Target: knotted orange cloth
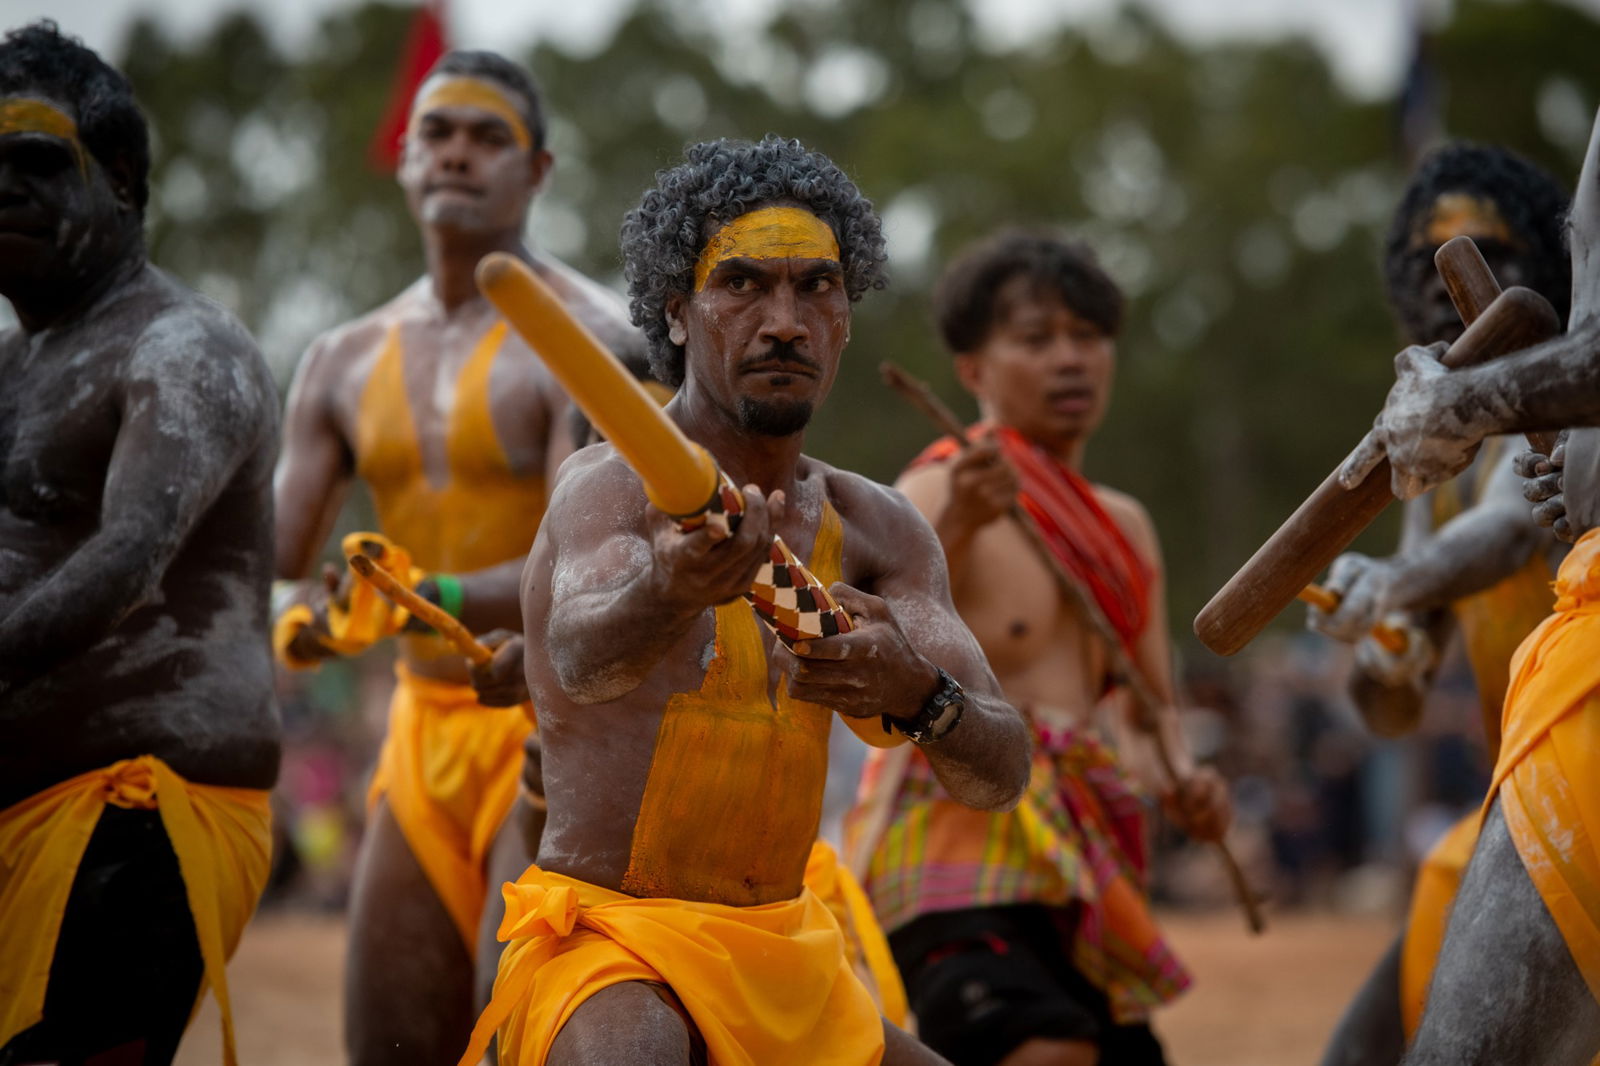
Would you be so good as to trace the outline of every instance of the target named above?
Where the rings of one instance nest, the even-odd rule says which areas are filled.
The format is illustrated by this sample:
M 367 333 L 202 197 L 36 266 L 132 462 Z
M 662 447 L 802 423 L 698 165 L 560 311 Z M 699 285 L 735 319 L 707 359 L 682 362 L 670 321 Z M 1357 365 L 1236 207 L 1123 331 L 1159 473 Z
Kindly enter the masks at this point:
M 744 908 L 664 898 L 636 898 L 534 867 L 504 889 L 507 911 L 498 936 L 506 943 L 492 1000 L 478 1022 L 458 1066 L 475 1066 L 498 1029 L 500 1062 L 514 1066 L 542 1066 L 559 1031 L 581 1004 L 607 987 L 631 980 L 668 985 L 683 1006 L 706 1043 L 709 1066 L 875 1066 L 884 1051 L 882 1020 L 868 992 L 852 971 L 840 930 L 826 906 L 807 888 L 793 900 Z
M 386 735 L 368 793 L 369 814 L 380 797 L 385 797 L 405 840 L 456 925 L 469 954 L 475 956 L 478 927 L 488 890 L 486 859 L 497 832 L 518 793 L 525 741 L 532 728 L 532 704 L 501 708 L 482 706 L 473 687 L 421 677 L 399 664 Z
M 265 885 L 270 868 L 271 817 L 267 791 L 202 785 L 188 782 L 157 757 L 146 755 L 73 777 L 0 812 L 0 1047 L 41 1019 L 55 949 L 72 883 L 105 805 L 158 810 L 179 864 L 204 966 L 204 981 L 215 993 L 221 1011 L 224 1064 L 237 1064 L 225 967 Z
M 1600 790 L 1593 785 L 1593 770 L 1600 757 L 1600 530 L 1592 530 L 1578 542 L 1562 564 L 1557 575 L 1555 612 L 1521 644 L 1512 662 L 1512 677 L 1502 720 L 1502 745 L 1485 808 L 1497 797 L 1517 852 L 1596 1000 L 1600 1002 Z

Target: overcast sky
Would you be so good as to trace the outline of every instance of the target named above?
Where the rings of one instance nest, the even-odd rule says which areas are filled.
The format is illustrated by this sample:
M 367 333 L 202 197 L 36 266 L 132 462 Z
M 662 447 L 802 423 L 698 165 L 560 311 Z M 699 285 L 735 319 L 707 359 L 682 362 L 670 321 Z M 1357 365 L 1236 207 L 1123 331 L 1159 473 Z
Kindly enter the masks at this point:
M 1360 94 L 1380 94 L 1394 88 L 1408 58 L 1410 14 L 1419 4 L 1435 18 L 1447 16 L 1452 0 L 1141 0 L 1183 35 L 1200 40 L 1273 37 L 1296 33 L 1308 35 L 1330 56 L 1343 84 Z M 12 26 L 47 13 L 94 48 L 116 54 L 129 21 L 138 13 L 154 12 L 177 33 L 204 33 L 223 12 L 249 6 L 289 44 L 306 43 L 322 13 L 356 4 L 357 0 L 0 0 L 0 26 Z M 633 0 L 519 0 L 448 0 L 452 36 L 457 45 L 514 51 L 542 37 L 582 50 L 599 48 Z M 1117 0 L 970 0 L 987 32 L 1002 40 L 1022 40 L 1060 21 L 1091 19 L 1112 9 Z M 686 0 L 686 6 L 705 8 L 708 20 L 740 28 L 763 22 L 783 0 Z M 1600 14 L 1600 0 L 1566 1 Z

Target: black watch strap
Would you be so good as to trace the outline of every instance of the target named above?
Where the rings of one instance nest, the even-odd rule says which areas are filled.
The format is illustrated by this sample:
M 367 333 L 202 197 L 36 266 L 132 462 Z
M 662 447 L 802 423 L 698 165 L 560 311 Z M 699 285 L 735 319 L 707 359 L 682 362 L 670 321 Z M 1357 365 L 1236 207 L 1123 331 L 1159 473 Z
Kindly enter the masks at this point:
M 933 743 L 943 739 L 957 726 L 964 712 L 966 700 L 964 690 L 954 678 L 941 668 L 937 668 L 938 685 L 915 717 L 908 720 L 895 719 L 887 715 L 883 716 L 885 732 L 897 731 L 917 744 Z

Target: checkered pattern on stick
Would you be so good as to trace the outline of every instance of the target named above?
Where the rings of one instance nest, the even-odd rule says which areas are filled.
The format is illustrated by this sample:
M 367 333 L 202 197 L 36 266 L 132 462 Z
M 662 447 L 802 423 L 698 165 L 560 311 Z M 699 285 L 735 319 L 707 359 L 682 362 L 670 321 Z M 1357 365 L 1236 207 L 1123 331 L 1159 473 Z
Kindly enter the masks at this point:
M 760 619 L 788 647 L 797 641 L 817 639 L 851 631 L 852 627 L 849 616 L 779 537 L 774 536 L 768 561 L 762 565 L 751 588 L 745 595 Z M 744 509 L 744 497 L 725 473 L 721 471 L 718 491 L 701 513 L 679 520 L 679 528 L 685 531 L 714 525 L 729 536 L 736 530 Z

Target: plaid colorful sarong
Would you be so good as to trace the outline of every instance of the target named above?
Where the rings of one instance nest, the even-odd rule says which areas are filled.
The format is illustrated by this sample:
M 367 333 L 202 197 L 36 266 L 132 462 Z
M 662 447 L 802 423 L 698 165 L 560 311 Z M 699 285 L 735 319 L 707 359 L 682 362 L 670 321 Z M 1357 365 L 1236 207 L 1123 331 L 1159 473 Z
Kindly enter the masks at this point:
M 1016 810 L 1004 813 L 977 811 L 958 804 L 946 795 L 920 752 L 910 756 L 884 834 L 866 864 L 863 882 L 884 929 L 893 930 L 928 912 L 1025 903 L 1052 905 L 1082 904 L 1070 951 L 1074 966 L 1108 996 L 1114 1018 L 1123 1025 L 1146 1019 L 1151 1009 L 1179 995 L 1191 979 L 1158 932 L 1144 896 L 1145 847 L 1142 803 L 1110 750 L 1091 734 L 1075 731 L 1047 732 L 1038 729 L 1029 790 Z M 892 753 L 873 752 L 861 789 L 867 795 Z
M 1157 931 L 1143 892 L 1147 861 L 1142 798 L 1133 790 L 1114 753 L 1089 731 L 1049 729 L 1034 722 L 1035 749 L 1028 792 L 1017 810 L 1001 813 L 972 810 L 948 798 L 921 752 L 873 751 L 862 779 L 859 803 L 847 826 L 846 848 L 885 929 L 896 929 L 924 913 L 1024 903 L 1063 906 L 1081 904 L 1070 950 L 1074 966 L 1107 995 L 1114 1019 L 1122 1025 L 1146 1020 L 1152 1008 L 1177 996 L 1191 979 Z M 978 424 L 967 431 L 973 440 L 992 429 L 1021 481 L 1020 503 L 1060 562 L 1088 588 L 1130 652 L 1147 621 L 1150 569 L 1096 498 L 1088 482 L 1009 428 Z M 958 442 L 946 437 L 923 451 L 912 466 L 947 460 L 958 451 Z

